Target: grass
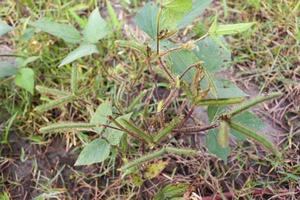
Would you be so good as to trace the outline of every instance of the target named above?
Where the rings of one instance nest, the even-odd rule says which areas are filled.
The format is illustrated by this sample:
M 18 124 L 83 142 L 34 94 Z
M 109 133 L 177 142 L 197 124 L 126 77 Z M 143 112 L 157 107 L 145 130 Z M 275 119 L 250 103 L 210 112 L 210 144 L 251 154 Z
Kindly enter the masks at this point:
M 109 39 L 101 42 L 103 51 L 93 59 L 83 59 L 78 62 L 78 99 L 70 102 L 44 113 L 36 113 L 33 108 L 50 99 L 56 98 L 59 94 L 37 94 L 33 97 L 15 86 L 9 78 L 0 81 L 0 127 L 8 127 L 9 140 L 3 140 L 0 153 L 0 191 L 14 199 L 34 198 L 43 199 L 51 198 L 62 199 L 150 199 L 167 183 L 189 183 L 186 195 L 196 198 L 211 199 L 241 198 L 248 199 L 297 199 L 300 193 L 299 188 L 300 169 L 299 164 L 299 126 L 299 103 L 296 99 L 299 95 L 299 8 L 296 0 L 266 1 L 250 0 L 246 1 L 227 0 L 227 15 L 223 16 L 223 1 L 218 1 L 210 12 L 219 11 L 221 20 L 225 22 L 257 21 L 255 28 L 249 33 L 230 38 L 230 47 L 234 52 L 233 78 L 249 94 L 281 90 L 288 95 L 284 98 L 266 105 L 268 116 L 274 126 L 281 129 L 280 144 L 284 160 L 276 160 L 270 155 L 262 156 L 259 146 L 249 143 L 236 143 L 227 165 L 211 155 L 198 143 L 202 139 L 195 136 L 173 138 L 171 142 L 180 147 L 198 147 L 202 153 L 192 158 L 184 158 L 174 155 L 161 157 L 154 162 L 161 160 L 168 162 L 168 167 L 155 179 L 147 180 L 144 176 L 147 169 L 143 169 L 140 173 L 125 179 L 121 177 L 118 168 L 120 163 L 137 155 L 146 153 L 143 146 L 132 140 L 131 144 L 137 151 L 129 152 L 130 156 L 114 155 L 104 164 L 81 167 L 73 167 L 81 146 L 98 136 L 84 132 L 78 134 L 72 131 L 64 133 L 42 134 L 38 130 L 49 123 L 59 121 L 88 122 L 91 114 L 107 95 L 114 99 L 118 113 L 124 113 L 142 107 L 139 103 L 143 98 L 137 91 L 152 93 L 156 98 L 149 100 L 144 112 L 145 116 L 152 116 L 152 120 L 141 122 L 153 129 L 160 127 L 160 118 L 155 117 L 155 111 L 160 99 L 167 97 L 166 87 L 163 81 L 159 82 L 161 90 L 154 90 L 151 75 L 141 72 L 136 52 L 118 48 Z M 23 56 L 39 56 L 39 60 L 31 65 L 37 75 L 36 85 L 55 89 L 71 93 L 71 76 L 72 68 L 68 66 L 58 68 L 59 63 L 68 53 L 70 48 L 60 40 L 45 34 L 37 34 L 29 38 L 25 37 L 23 27 L 9 35 L 10 40 L 0 39 L 0 45 L 13 46 L 13 53 Z M 37 19 L 41 14 L 60 22 L 68 22 L 80 26 L 85 23 L 70 11 L 74 10 L 81 16 L 87 16 L 94 8 L 96 1 L 53 1 L 40 0 L 23 5 L 7 0 L 0 3 L 0 17 L 6 21 L 16 25 L 20 20 Z M 121 4 L 132 16 L 140 1 L 136 1 L 130 6 L 123 0 Z M 168 114 L 169 118 L 182 109 L 175 105 Z M 117 39 L 123 35 L 117 31 L 113 37 Z M 262 107 L 260 113 L 266 112 Z M 13 126 L 8 126 L 13 120 Z

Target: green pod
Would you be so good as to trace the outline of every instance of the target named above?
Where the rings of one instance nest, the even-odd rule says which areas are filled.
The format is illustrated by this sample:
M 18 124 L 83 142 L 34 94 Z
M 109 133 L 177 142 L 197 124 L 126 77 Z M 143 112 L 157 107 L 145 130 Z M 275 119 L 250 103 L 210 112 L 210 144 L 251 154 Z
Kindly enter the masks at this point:
M 195 104 L 195 105 L 202 106 L 211 106 L 209 105 L 218 106 L 228 105 L 237 104 L 242 102 L 246 99 L 242 97 L 238 97 L 236 98 L 219 99 L 201 99 L 196 101 Z
M 229 145 L 229 126 L 227 122 L 225 121 L 221 121 L 220 124 L 219 131 L 217 137 L 217 141 L 219 145 L 223 148 L 227 148 Z

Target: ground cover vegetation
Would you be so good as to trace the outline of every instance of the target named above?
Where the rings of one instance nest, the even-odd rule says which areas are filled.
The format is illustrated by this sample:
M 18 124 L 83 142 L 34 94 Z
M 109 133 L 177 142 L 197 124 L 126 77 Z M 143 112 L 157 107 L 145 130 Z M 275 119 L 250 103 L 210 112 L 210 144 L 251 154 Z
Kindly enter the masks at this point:
M 1 152 L 0 199 L 238 199 L 296 199 L 299 194 L 299 109 L 300 100 L 299 75 L 299 1 L 268 1 L 250 0 L 246 1 L 178 0 L 144 1 L 62 1 L 7 1 L 1 1 L 0 44 L 0 108 Z

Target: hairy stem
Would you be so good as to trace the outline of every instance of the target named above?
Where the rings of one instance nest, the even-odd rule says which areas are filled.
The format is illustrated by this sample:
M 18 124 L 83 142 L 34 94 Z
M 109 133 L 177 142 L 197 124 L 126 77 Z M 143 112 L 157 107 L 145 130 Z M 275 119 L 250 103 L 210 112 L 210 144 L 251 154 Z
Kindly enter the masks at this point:
M 266 101 L 276 98 L 282 95 L 283 94 L 279 92 L 275 92 L 268 95 L 263 96 L 259 96 L 243 104 L 237 108 L 230 112 L 225 115 L 229 116 L 227 117 L 230 118 L 236 115 L 241 113 L 246 110 L 252 107 L 257 105 L 258 104 L 263 102 Z
M 121 167 L 121 171 L 123 171 L 125 170 L 139 165 L 150 160 L 157 158 L 169 153 L 172 154 L 188 156 L 192 156 L 197 154 L 197 151 L 190 149 L 183 149 L 171 147 L 163 147 L 163 148 L 159 150 L 145 155 L 137 159 L 133 160 Z

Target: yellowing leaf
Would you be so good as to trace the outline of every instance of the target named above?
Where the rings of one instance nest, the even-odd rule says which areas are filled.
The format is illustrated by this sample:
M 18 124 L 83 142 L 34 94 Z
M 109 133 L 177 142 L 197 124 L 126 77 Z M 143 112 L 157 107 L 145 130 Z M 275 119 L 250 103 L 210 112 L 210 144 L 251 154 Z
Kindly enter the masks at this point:
M 219 36 L 226 35 L 230 35 L 234 34 L 241 33 L 248 30 L 249 29 L 254 25 L 253 21 L 252 23 L 242 23 L 232 24 L 222 25 L 218 25 L 213 29 L 213 33 L 211 30 L 210 34 L 213 35 Z
M 218 144 L 223 148 L 227 148 L 229 145 L 229 127 L 227 123 L 228 122 L 222 121 L 220 122 L 220 126 L 217 138 Z
M 138 187 L 142 186 L 143 182 L 144 182 L 142 177 L 140 173 L 135 173 L 131 175 L 132 181 L 134 185 Z
M 150 179 L 157 177 L 165 168 L 168 164 L 168 163 L 169 162 L 165 161 L 160 160 L 160 161 L 150 164 L 147 168 L 145 174 L 145 178 Z

